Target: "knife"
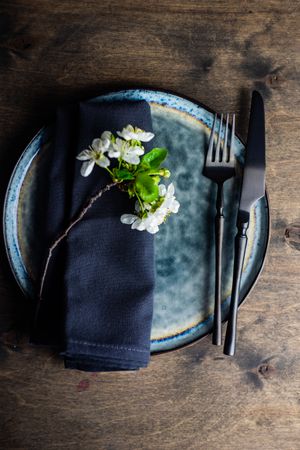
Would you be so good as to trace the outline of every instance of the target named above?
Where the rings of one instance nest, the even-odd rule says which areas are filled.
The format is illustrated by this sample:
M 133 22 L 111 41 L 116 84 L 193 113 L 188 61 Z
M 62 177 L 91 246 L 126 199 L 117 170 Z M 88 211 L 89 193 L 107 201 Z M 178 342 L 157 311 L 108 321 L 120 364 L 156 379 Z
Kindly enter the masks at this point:
M 250 220 L 250 211 L 255 202 L 265 195 L 265 132 L 264 105 L 262 97 L 259 92 L 253 90 L 251 105 L 245 162 L 244 166 L 241 193 L 237 218 L 237 233 L 235 239 L 235 247 L 232 292 L 230 307 L 224 347 L 224 354 L 231 356 L 235 354 L 237 328 L 237 315 L 239 300 L 242 271 L 247 244 L 247 232 Z

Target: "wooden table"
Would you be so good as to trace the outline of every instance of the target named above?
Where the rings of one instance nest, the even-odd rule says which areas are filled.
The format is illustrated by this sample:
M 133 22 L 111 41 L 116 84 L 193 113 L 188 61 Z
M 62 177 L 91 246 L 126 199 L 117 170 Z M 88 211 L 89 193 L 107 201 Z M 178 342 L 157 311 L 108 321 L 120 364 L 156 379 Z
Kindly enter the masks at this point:
M 219 111 L 237 111 L 240 135 L 246 135 L 250 90 L 258 87 L 266 101 L 268 183 L 272 218 L 271 243 L 264 271 L 256 287 L 240 311 L 238 354 L 232 359 L 225 357 L 220 349 L 210 345 L 210 336 L 184 350 L 153 357 L 149 368 L 135 373 L 107 373 L 91 374 L 63 369 L 61 362 L 47 350 L 32 348 L 27 344 L 26 321 L 28 306 L 12 279 L 1 239 L 0 292 L 0 325 L 3 332 L 0 350 L 0 416 L 0 449 L 12 449 L 157 450 L 177 449 L 212 450 L 222 449 L 251 450 L 262 449 L 300 450 L 300 253 L 286 244 L 284 237 L 287 225 L 300 220 L 299 199 L 300 175 L 299 150 L 300 86 L 300 1 L 188 0 L 101 0 L 2 0 L 0 8 L 0 81 L 1 203 L 14 164 L 31 137 L 47 121 L 57 104 L 68 100 L 90 97 L 112 88 L 142 86 L 170 89 L 196 99 Z

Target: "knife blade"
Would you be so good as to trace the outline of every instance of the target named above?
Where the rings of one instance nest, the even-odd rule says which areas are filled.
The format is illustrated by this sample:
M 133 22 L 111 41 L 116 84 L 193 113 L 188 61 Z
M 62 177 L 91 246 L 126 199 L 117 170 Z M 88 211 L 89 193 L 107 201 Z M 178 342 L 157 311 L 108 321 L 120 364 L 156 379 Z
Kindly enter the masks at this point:
M 246 150 L 246 154 L 238 213 L 237 218 L 237 232 L 235 242 L 234 264 L 232 290 L 229 314 L 224 347 L 224 354 L 231 356 L 235 355 L 237 327 L 237 313 L 239 301 L 241 278 L 247 244 L 247 232 L 250 220 L 250 211 L 252 206 L 261 198 L 265 195 L 265 127 L 264 104 L 263 100 L 259 92 L 253 90 Z
M 264 106 L 263 100 L 258 91 L 253 91 L 252 98 L 247 143 L 242 185 L 238 216 L 238 222 L 246 219 L 249 221 L 250 210 L 252 205 L 265 194 L 265 141 Z

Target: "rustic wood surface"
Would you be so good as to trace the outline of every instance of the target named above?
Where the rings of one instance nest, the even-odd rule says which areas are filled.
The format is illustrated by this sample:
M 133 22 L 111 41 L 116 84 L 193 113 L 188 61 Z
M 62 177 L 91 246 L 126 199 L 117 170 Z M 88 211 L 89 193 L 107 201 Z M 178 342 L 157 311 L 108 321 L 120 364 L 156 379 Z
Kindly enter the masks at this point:
M 188 0 L 81 0 L 2 0 L 0 7 L 0 187 L 1 203 L 10 174 L 23 148 L 38 129 L 48 120 L 56 105 L 66 100 L 90 97 L 110 88 L 141 86 L 170 89 L 196 99 L 217 110 L 238 112 L 239 131 L 244 137 L 246 132 L 250 90 L 257 87 L 265 97 L 268 155 L 267 179 L 271 201 L 272 230 L 270 246 L 264 271 L 256 287 L 240 311 L 238 354 L 234 359 L 226 358 L 220 349 L 211 346 L 209 337 L 186 349 L 153 357 L 149 368 L 136 373 L 115 373 L 91 374 L 63 369 L 61 361 L 47 350 L 32 348 L 27 344 L 27 328 L 28 305 L 17 288 L 9 269 L 2 240 L 0 244 L 0 323 L 2 334 L 0 352 L 0 449 L 24 449 L 145 450 L 189 449 L 196 450 L 239 449 L 300 450 L 300 253 L 286 244 L 284 234 L 289 223 L 300 221 L 299 195 L 300 183 L 299 127 L 300 113 L 300 1 Z

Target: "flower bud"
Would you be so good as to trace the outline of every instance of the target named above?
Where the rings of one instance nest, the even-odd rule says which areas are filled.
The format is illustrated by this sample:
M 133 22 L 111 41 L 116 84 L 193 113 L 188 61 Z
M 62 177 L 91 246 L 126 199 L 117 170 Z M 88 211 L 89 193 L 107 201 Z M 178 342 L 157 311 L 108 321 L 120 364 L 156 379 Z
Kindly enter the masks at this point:
M 171 174 L 169 170 L 164 168 L 162 168 L 159 172 L 160 175 L 166 178 L 169 178 Z

